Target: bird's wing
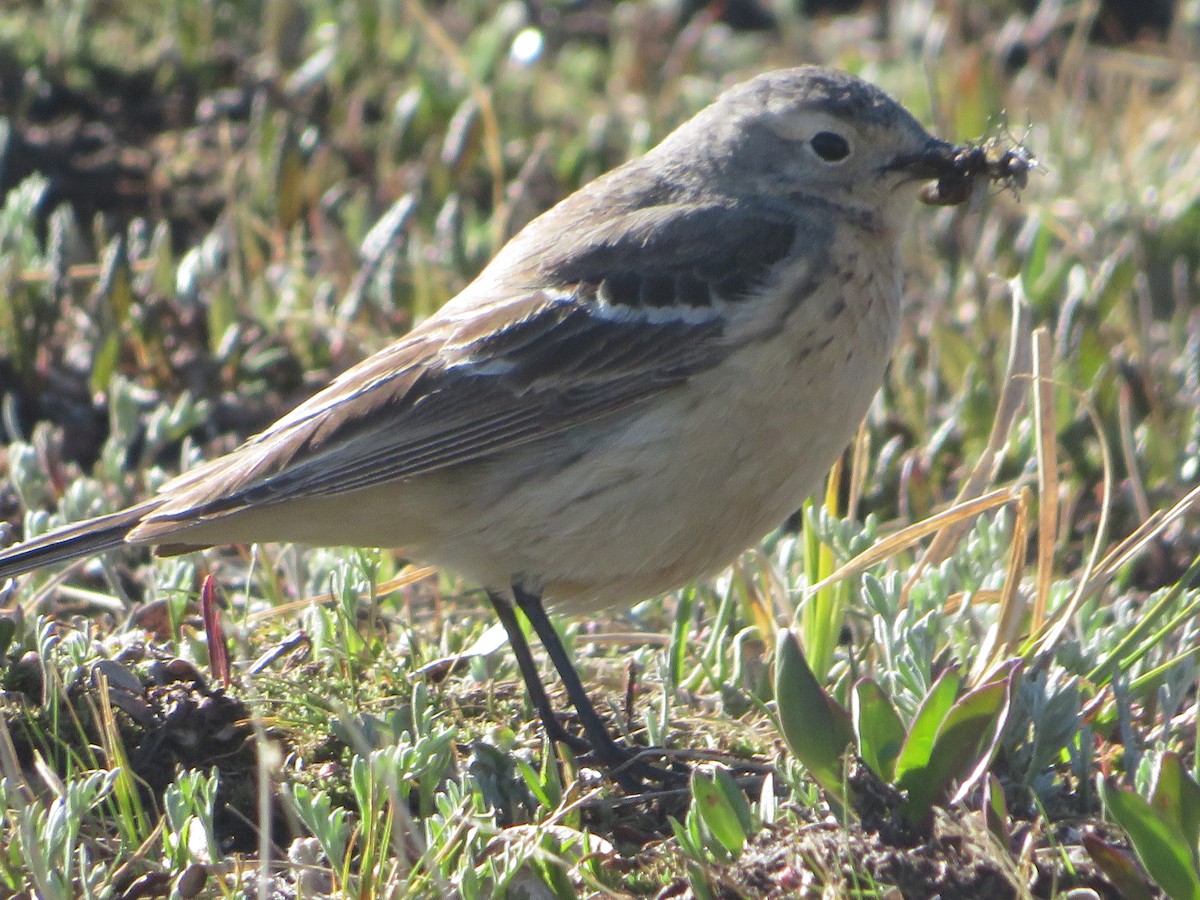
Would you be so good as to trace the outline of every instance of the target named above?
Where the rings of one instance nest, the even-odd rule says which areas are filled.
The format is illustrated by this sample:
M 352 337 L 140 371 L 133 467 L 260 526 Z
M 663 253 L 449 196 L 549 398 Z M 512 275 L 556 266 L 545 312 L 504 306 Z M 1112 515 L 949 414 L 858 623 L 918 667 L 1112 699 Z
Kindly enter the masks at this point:
M 633 220 L 575 238 L 572 247 L 531 262 L 528 288 L 477 305 L 470 314 L 436 315 L 407 336 L 338 377 L 332 384 L 233 453 L 167 484 L 163 503 L 147 518 L 143 531 L 233 512 L 248 506 L 343 493 L 416 476 L 492 455 L 573 427 L 648 399 L 721 361 L 729 349 L 723 339 L 729 306 L 740 303 L 769 276 L 771 264 L 789 251 L 795 235 L 795 224 L 779 216 L 746 219 L 748 214 L 722 207 L 672 209 L 655 217 L 641 210 Z

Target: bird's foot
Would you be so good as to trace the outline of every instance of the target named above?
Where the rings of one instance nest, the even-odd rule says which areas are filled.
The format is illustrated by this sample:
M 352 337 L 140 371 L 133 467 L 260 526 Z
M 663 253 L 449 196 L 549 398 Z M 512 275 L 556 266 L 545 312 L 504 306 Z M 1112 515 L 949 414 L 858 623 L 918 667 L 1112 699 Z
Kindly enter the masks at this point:
M 690 773 L 686 767 L 672 766 L 668 768 L 656 765 L 650 761 L 657 758 L 666 759 L 670 753 L 662 748 L 648 747 L 627 748 L 611 740 L 605 742 L 599 747 L 593 747 L 579 758 L 581 762 L 597 766 L 625 790 L 638 794 L 686 788 Z

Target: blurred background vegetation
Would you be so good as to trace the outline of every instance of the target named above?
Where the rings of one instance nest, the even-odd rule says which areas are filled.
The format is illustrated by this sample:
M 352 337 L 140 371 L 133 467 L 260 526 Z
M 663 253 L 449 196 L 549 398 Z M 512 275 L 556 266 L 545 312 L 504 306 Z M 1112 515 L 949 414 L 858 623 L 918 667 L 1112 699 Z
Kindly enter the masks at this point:
M 1198 484 L 1200 474 L 1200 3 L 1195 0 L 873 0 L 362 2 L 60 0 L 0 5 L 0 542 L 142 498 L 175 471 L 230 448 L 455 295 L 521 225 L 590 179 L 650 147 L 727 85 L 766 69 L 814 62 L 846 69 L 884 86 L 943 138 L 1026 145 L 1040 163 L 1023 192 L 982 193 L 963 209 L 922 210 L 908 239 L 905 329 L 886 384 L 830 493 L 715 582 L 640 605 L 619 621 L 568 624 L 568 638 L 614 718 L 641 738 L 773 771 L 744 809 L 720 774 L 705 774 L 678 797 L 624 799 L 543 745 L 506 652 L 476 655 L 439 682 L 421 668 L 489 637 L 473 588 L 384 552 L 243 548 L 163 561 L 133 549 L 59 573 L 38 573 L 0 591 L 0 896 L 502 896 L 1059 896 L 1200 896 L 1195 815 L 1187 812 L 1196 770 Z M 774 717 L 770 646 L 793 620 L 824 700 L 854 712 L 856 751 L 880 780 L 874 806 L 836 791 L 854 773 L 818 756 Z M 888 798 L 901 769 L 872 745 L 863 708 L 917 736 L 941 698 L 973 697 L 982 744 L 950 743 L 964 762 L 925 808 Z M 888 551 L 817 593 L 810 586 L 884 538 Z M 215 642 L 233 647 L 231 674 L 209 660 Z M 208 573 L 223 590 L 202 598 Z

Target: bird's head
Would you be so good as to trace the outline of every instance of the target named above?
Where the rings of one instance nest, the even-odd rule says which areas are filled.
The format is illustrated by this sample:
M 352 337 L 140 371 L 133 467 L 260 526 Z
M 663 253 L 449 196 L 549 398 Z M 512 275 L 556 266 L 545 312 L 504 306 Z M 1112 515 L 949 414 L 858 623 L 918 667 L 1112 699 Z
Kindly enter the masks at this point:
M 988 175 L 988 171 L 967 172 L 963 162 L 965 149 L 935 138 L 902 106 L 877 87 L 851 75 L 834 70 L 806 67 L 766 73 L 726 91 L 711 105 L 671 134 L 650 156 L 680 184 L 712 189 L 715 180 L 728 195 L 788 201 L 789 197 L 813 204 L 829 203 L 870 216 L 881 226 L 899 231 L 919 195 L 928 202 L 947 204 L 967 199 L 971 178 Z M 932 182 L 945 183 L 946 191 L 920 190 Z

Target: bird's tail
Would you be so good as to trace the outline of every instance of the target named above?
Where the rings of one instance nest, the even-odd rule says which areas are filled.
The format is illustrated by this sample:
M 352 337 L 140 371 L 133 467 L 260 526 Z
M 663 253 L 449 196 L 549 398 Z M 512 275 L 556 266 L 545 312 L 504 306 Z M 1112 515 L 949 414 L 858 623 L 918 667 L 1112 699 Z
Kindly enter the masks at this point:
M 150 512 L 160 503 L 156 499 L 123 510 L 68 525 L 41 536 L 0 551 L 0 581 L 52 564 L 98 554 L 122 545 L 127 535 Z

